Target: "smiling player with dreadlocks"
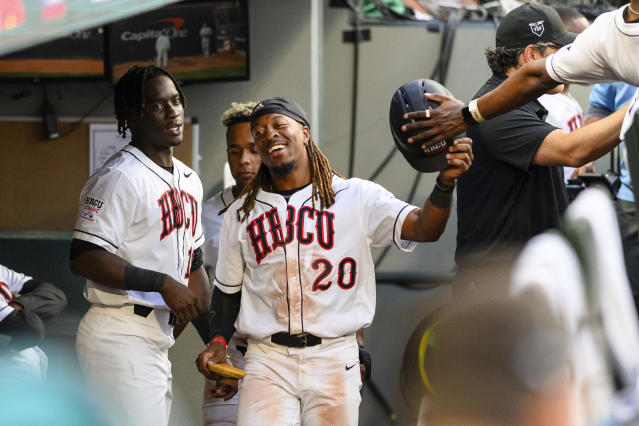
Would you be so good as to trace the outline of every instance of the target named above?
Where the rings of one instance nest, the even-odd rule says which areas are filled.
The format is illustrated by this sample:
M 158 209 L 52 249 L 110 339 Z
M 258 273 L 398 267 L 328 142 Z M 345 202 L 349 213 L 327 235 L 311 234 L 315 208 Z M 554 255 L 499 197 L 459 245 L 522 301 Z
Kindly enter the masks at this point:
M 141 67 L 134 66 L 116 83 L 114 99 L 119 132 L 123 137 L 128 129 L 132 133 L 132 142 L 108 160 L 87 182 L 82 190 L 70 254 L 72 272 L 87 278 L 84 296 L 92 304 L 78 327 L 76 346 L 80 366 L 94 389 L 100 389 L 110 411 L 117 416 L 117 424 L 138 425 L 167 425 L 172 399 L 170 363 L 167 350 L 174 343 L 173 326 L 175 319 L 180 326 L 208 309 L 211 295 L 209 282 L 203 267 L 200 247 L 204 240 L 201 225 L 202 184 L 195 172 L 173 157 L 173 148 L 182 142 L 185 98 L 176 82 L 167 72 L 153 66 Z
M 295 102 L 282 98 L 272 98 L 256 104 L 251 116 L 251 129 L 262 164 L 256 176 L 227 208 L 224 216 L 214 283 L 212 341 L 195 362 L 206 377 L 213 378 L 207 366 L 226 360 L 226 343 L 235 330 L 249 338 L 245 360 L 247 373 L 239 397 L 238 424 L 357 424 L 361 382 L 359 353 L 355 331 L 372 323 L 375 305 L 375 278 L 370 246 L 395 245 L 406 252 L 412 250 L 415 241 L 436 241 L 443 231 L 449 216 L 454 180 L 471 166 L 472 156 L 469 139 L 458 139 L 448 155 L 449 168 L 440 173 L 436 187 L 421 209 L 403 202 L 375 183 L 358 179 L 344 179 L 336 173 L 310 136 L 310 125 L 302 108 Z

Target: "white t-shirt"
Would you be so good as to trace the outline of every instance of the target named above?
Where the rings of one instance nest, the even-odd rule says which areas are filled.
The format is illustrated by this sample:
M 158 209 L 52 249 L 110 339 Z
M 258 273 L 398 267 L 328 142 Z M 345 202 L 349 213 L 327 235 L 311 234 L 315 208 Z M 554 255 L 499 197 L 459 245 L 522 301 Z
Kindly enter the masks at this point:
M 287 202 L 282 195 L 263 191 L 258 193 L 254 208 L 244 223 L 239 221 L 241 200 L 233 204 L 224 217 L 214 284 L 227 294 L 242 291 L 241 306 L 236 325 L 238 332 L 260 340 L 277 332 L 299 333 L 307 332 L 320 337 L 333 338 L 351 334 L 372 322 L 375 308 L 376 283 L 370 246 L 385 246 L 393 244 L 405 251 L 413 250 L 416 243 L 401 240 L 401 231 L 406 215 L 416 208 L 396 198 L 381 186 L 369 181 L 334 177 L 335 204 L 326 210 L 320 210 L 318 196 L 313 209 L 310 185 L 293 194 Z
M 14 295 L 18 293 L 22 290 L 24 283 L 25 283 L 33 279 L 33 278 L 24 274 L 16 272 L 3 265 L 0 265 L 0 321 L 4 320 L 14 309 L 8 305 L 14 298 Z
M 561 83 L 580 83 L 584 84 L 617 81 L 622 81 L 639 87 L 639 23 L 628 23 L 624 21 L 624 12 L 628 5 L 616 10 L 602 14 L 570 44 L 548 57 L 545 63 L 547 72 L 552 79 Z M 622 139 L 632 123 L 635 112 L 639 109 L 639 90 L 634 101 L 625 118 L 620 135 Z
M 545 94 L 538 99 L 541 104 L 548 110 L 548 115 L 545 121 L 567 132 L 572 131 L 583 126 L 584 122 L 584 117 L 582 108 L 573 96 L 569 94 L 560 93 L 553 95 Z M 575 168 L 563 166 L 565 183 L 569 180 Z
M 201 203 L 203 190 L 200 179 L 194 171 L 173 157 L 173 174 L 157 165 L 134 146 L 128 145 L 106 161 L 104 166 L 89 178 L 81 193 L 73 238 L 91 242 L 119 256 L 134 266 L 165 273 L 184 285 L 188 285 L 193 252 L 204 242 L 201 223 Z M 119 290 L 88 280 L 84 292 L 85 298 L 92 303 L 108 305 L 140 304 L 166 309 L 166 304 L 159 293 Z

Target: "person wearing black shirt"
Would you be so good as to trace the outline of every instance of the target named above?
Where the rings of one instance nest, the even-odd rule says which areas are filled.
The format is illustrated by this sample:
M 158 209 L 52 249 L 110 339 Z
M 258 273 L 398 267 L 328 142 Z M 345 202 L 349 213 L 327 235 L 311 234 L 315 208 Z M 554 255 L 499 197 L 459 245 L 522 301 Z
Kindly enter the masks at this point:
M 473 119 L 481 122 L 468 130 L 467 134 L 473 141 L 475 160 L 470 170 L 460 177 L 458 184 L 458 225 L 456 261 L 460 269 L 458 282 L 463 286 L 471 284 L 478 268 L 486 268 L 493 262 L 509 261 L 515 258 L 521 246 L 534 235 L 558 226 L 560 217 L 568 202 L 561 166 L 578 167 L 603 155 L 617 144 L 623 113 L 608 117 L 606 122 L 599 126 L 589 125 L 568 133 L 545 122 L 547 111 L 538 101 L 534 100 L 510 112 L 486 121 L 479 117 Z M 497 87 L 518 69 L 527 63 L 548 56 L 565 44 L 570 44 L 576 35 L 566 31 L 556 11 L 544 5 L 525 4 L 510 12 L 503 20 L 497 30 L 496 47 L 487 49 L 486 57 L 493 74 L 477 93 L 475 99 Z M 547 93 L 560 93 L 564 86 L 560 85 Z

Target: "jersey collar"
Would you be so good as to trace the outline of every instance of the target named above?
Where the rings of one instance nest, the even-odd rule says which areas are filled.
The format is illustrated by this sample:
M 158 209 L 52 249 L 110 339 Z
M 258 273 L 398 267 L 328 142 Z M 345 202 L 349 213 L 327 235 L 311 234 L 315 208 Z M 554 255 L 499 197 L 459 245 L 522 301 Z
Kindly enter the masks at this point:
M 173 173 L 171 173 L 158 165 L 154 162 L 148 157 L 139 149 L 133 145 L 129 144 L 122 149 L 132 154 L 147 167 L 157 174 L 161 177 L 168 182 L 173 182 L 175 174 L 180 172 L 176 162 L 173 161 L 174 168 Z
M 639 23 L 631 23 L 625 22 L 624 18 L 624 14 L 626 9 L 629 5 L 625 5 L 617 10 L 618 11 L 610 13 L 615 13 L 614 20 L 616 28 L 623 34 L 630 37 L 639 37 Z

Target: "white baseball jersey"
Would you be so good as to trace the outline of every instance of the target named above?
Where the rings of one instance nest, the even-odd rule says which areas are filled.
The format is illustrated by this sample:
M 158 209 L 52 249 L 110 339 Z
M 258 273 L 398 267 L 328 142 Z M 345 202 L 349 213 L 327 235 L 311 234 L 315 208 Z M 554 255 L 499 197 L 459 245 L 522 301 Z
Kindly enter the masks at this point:
M 19 293 L 22 289 L 24 284 L 25 283 L 33 279 L 33 278 L 24 274 L 16 272 L 3 265 L 0 265 L 0 321 L 4 320 L 14 309 L 7 304 L 13 300 L 15 294 Z
M 119 256 L 134 266 L 165 273 L 184 285 L 188 285 L 193 251 L 203 243 L 201 215 L 202 184 L 196 173 L 177 159 L 173 157 L 173 174 L 159 166 L 132 145 L 128 145 L 106 161 L 104 166 L 89 178 L 81 193 L 73 238 L 91 242 Z M 84 292 L 85 298 L 91 303 L 116 306 L 128 304 L 141 304 L 154 307 L 166 308 L 166 304 L 159 293 L 119 290 L 88 280 Z
M 602 14 L 569 45 L 565 46 L 546 60 L 546 69 L 552 79 L 561 83 L 590 83 L 616 81 L 623 81 L 639 87 L 639 59 L 636 54 L 639 50 L 639 23 L 625 23 L 623 15 L 627 5 L 616 10 Z
M 202 223 L 205 241 L 202 246 L 203 256 L 203 263 L 211 279 L 215 276 L 215 271 L 218 255 L 220 239 L 220 232 L 224 215 L 218 213 L 235 199 L 232 192 L 232 187 L 228 187 L 202 204 Z
M 572 131 L 583 126 L 584 122 L 584 117 L 582 108 L 573 96 L 569 94 L 560 93 L 553 95 L 546 94 L 537 99 L 548 111 L 548 115 L 545 121 L 567 132 Z M 565 182 L 567 182 L 575 169 L 574 167 L 563 166 Z
M 628 23 L 624 21 L 624 13 L 627 5 L 616 10 L 602 14 L 569 45 L 565 46 L 546 60 L 546 69 L 550 77 L 557 82 L 566 83 L 581 83 L 585 84 L 602 82 L 623 81 L 635 86 L 639 86 L 639 56 L 635 53 L 639 51 L 639 23 Z M 639 109 L 639 90 L 638 90 L 623 123 L 620 136 L 623 139 L 633 120 L 635 112 Z
M 299 333 L 307 332 L 323 338 L 330 338 L 348 335 L 372 323 L 375 307 L 376 283 L 370 246 L 386 246 L 392 244 L 405 251 L 414 249 L 415 243 L 401 240 L 401 229 L 406 216 L 416 208 L 396 198 L 381 186 L 369 181 L 334 177 L 335 204 L 327 209 L 321 211 L 317 195 L 313 208 L 310 185 L 298 191 L 287 201 L 281 195 L 260 190 L 254 208 L 245 222 L 239 222 L 241 200 L 233 204 L 224 217 L 221 234 L 220 247 L 214 284 L 227 294 L 242 291 L 241 306 L 236 325 L 238 332 L 260 340 L 277 332 Z

